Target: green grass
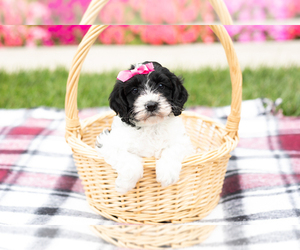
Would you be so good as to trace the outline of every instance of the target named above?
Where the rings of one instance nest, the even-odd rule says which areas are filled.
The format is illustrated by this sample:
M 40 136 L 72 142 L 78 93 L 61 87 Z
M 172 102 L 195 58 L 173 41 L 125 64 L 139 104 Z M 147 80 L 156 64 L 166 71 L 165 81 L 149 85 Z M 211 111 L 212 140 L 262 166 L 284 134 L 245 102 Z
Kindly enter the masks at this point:
M 11 109 L 20 108 L 30 108 L 40 106 L 47 106 L 51 107 L 64 108 L 64 102 L 68 72 L 67 70 L 61 68 L 54 71 L 45 70 L 23 71 L 15 73 L 8 73 L 4 71 L 0 71 L 0 108 L 7 108 Z M 284 115 L 295 116 L 300 116 L 300 67 L 274 68 L 262 67 L 258 69 L 245 69 L 243 72 L 243 100 L 265 97 L 274 100 L 280 97 L 284 100 L 280 108 L 283 109 Z M 176 71 L 175 73 L 184 77 L 185 81 L 185 85 L 190 95 L 186 107 L 197 105 L 208 106 L 218 106 L 229 105 L 231 100 L 231 86 L 229 73 L 228 69 L 218 69 L 204 68 L 193 72 L 183 71 Z M 107 72 L 109 73 L 97 74 L 81 73 L 78 92 L 78 108 L 92 107 L 108 106 L 108 97 L 112 89 L 118 72 Z

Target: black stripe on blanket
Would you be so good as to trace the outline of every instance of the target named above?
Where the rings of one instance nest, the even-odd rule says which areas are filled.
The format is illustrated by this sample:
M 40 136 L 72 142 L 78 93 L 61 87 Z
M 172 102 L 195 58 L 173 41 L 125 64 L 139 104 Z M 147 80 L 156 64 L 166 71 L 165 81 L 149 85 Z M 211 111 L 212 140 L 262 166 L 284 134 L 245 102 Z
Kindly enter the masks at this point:
M 274 159 L 287 159 L 292 157 L 293 158 L 300 158 L 300 155 L 296 154 L 292 155 L 287 155 L 283 153 L 284 151 L 280 152 L 282 153 L 274 153 L 273 155 L 267 154 L 269 155 L 256 155 L 244 156 L 240 156 L 232 155 L 230 159 L 230 161 L 242 160 L 251 159 L 269 159 L 267 158 Z M 268 153 L 270 153 L 269 151 Z
M 220 204 L 228 202 L 233 200 L 237 200 L 249 197 L 256 197 L 271 196 L 283 194 L 298 192 L 300 191 L 300 187 L 299 185 L 291 184 L 292 185 L 278 186 L 276 187 L 281 188 L 279 189 L 285 188 L 285 189 L 280 192 L 278 192 L 280 191 L 274 192 L 275 186 L 262 188 L 262 187 L 250 189 L 250 190 L 241 190 L 237 192 L 233 193 L 230 194 L 222 197 L 219 203 Z M 249 191 L 251 192 L 260 191 L 273 191 L 274 193 L 268 193 L 252 194 L 248 194 Z M 296 189 L 290 190 L 286 189 L 286 188 L 290 188 L 288 187 L 296 187 Z
M 59 238 L 63 239 L 82 240 L 96 242 L 103 243 L 104 241 L 100 238 L 96 236 L 93 236 L 92 232 L 91 230 L 91 235 L 86 234 L 68 230 L 69 229 L 65 229 L 57 227 L 41 227 L 27 226 L 26 228 L 22 227 L 12 226 L 0 226 L 0 231 L 7 234 L 17 234 L 29 236 L 32 236 L 40 238 Z M 85 227 L 89 227 L 87 226 L 82 226 Z
M 240 238 L 239 238 L 235 240 L 231 240 L 223 242 L 215 243 L 205 243 L 205 240 L 202 244 L 201 242 L 201 247 L 208 247 L 229 246 L 247 246 L 245 245 L 246 243 L 248 247 L 249 246 L 257 244 L 262 244 L 278 242 L 285 242 L 290 241 L 299 240 L 300 230 L 294 230 L 293 233 L 290 231 L 280 231 L 263 234 L 248 237 Z
M 95 219 L 105 219 L 101 216 L 96 214 L 79 211 L 74 210 L 70 209 L 56 208 L 58 207 L 52 208 L 54 207 L 39 207 L 38 209 L 35 207 L 26 207 L 6 206 L 0 206 L 0 212 L 9 212 L 13 211 L 15 213 L 22 213 L 40 215 L 52 216 L 55 215 L 60 216 L 77 217 L 81 217 Z
M 292 218 L 299 218 L 300 216 L 300 209 L 291 209 L 289 210 L 275 210 L 271 211 L 245 215 L 241 216 L 229 217 L 222 219 L 217 219 L 205 220 L 205 223 L 214 223 L 228 221 L 235 223 L 244 222 L 256 221 L 265 220 L 283 219 Z

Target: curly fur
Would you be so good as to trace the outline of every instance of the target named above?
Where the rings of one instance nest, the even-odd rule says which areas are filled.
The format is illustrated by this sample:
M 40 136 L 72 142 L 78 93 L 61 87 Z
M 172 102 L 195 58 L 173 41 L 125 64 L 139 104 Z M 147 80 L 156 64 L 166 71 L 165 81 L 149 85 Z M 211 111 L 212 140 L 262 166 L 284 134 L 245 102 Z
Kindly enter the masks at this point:
M 179 116 L 182 112 L 184 103 L 187 101 L 188 94 L 183 85 L 183 80 L 158 63 L 153 62 L 155 71 L 145 75 L 137 75 L 125 82 L 117 81 L 109 98 L 110 102 L 110 106 L 117 114 L 112 125 L 111 131 L 105 131 L 97 137 L 96 148 L 101 156 L 117 171 L 118 175 L 116 182 L 116 189 L 119 193 L 123 194 L 134 188 L 137 182 L 143 175 L 143 162 L 142 157 L 150 157 L 154 156 L 157 159 L 156 164 L 156 170 L 157 180 L 164 187 L 175 183 L 179 178 L 181 167 L 181 163 L 185 156 L 193 152 L 192 145 L 190 139 L 186 134 L 182 120 Z

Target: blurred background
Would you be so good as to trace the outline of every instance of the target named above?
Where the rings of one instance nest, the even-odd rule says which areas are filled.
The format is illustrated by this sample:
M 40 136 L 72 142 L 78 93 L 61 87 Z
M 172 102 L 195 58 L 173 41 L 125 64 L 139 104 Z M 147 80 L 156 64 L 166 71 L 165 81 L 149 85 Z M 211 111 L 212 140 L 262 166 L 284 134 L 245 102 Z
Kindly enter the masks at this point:
M 208 26 L 194 25 L 142 25 L 138 26 L 134 25 L 114 25 L 108 27 L 97 39 L 96 44 L 117 44 L 121 45 L 125 44 L 138 45 L 142 44 L 159 45 L 189 44 L 192 43 L 213 43 L 218 40 Z M 0 27 L 0 46 L 43 46 L 66 45 L 75 45 L 79 43 L 90 26 L 78 25 L 46 25 L 38 26 L 34 25 L 28 26 L 18 25 L 14 26 L 8 25 L 4 25 Z M 300 39 L 300 25 L 236 25 L 225 27 L 234 41 L 243 42 L 286 41 Z
M 112 89 L 119 71 L 129 68 L 131 64 L 148 60 L 160 63 L 185 79 L 185 85 L 190 94 L 186 107 L 199 106 L 217 107 L 229 105 L 231 101 L 231 83 L 227 60 L 223 48 L 209 26 L 197 25 L 117 25 L 110 26 L 101 33 L 84 62 L 80 77 L 78 107 L 82 108 L 108 106 L 108 97 Z M 0 29 L 0 83 L 0 91 L 2 95 L 0 102 L 0 108 L 29 108 L 43 106 L 64 108 L 65 89 L 69 70 L 78 45 L 88 30 L 90 26 L 65 25 L 29 26 L 20 25 L 12 26 L 2 25 Z M 283 102 L 280 107 L 284 115 L 300 116 L 300 96 L 294 93 L 300 93 L 300 26 L 294 25 L 234 25 L 225 27 L 234 41 L 234 47 L 237 53 L 243 72 L 243 99 L 269 98 L 274 101 L 279 98 L 283 98 Z
M 101 11 L 95 23 L 116 24 L 198 24 L 218 22 L 216 15 L 208 0 L 110 0 Z M 49 25 L 58 24 L 79 24 L 82 17 L 90 2 L 85 0 L 0 0 L 0 24 L 45 24 Z M 300 0 L 257 0 L 253 1 L 243 0 L 224 0 L 235 24 L 295 24 L 300 23 L 299 19 L 300 11 Z

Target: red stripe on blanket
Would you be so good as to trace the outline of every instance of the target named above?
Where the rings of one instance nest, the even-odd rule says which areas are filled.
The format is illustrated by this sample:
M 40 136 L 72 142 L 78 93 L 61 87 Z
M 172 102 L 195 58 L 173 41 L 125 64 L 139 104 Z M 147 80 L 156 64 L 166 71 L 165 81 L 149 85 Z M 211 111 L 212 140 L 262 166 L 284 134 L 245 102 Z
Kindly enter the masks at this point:
M 294 133 L 300 134 L 300 117 L 280 117 L 279 122 L 279 130 L 280 134 L 296 134 Z
M 289 154 L 291 164 L 294 172 L 296 173 L 300 173 L 300 134 L 287 134 L 283 135 L 280 135 L 281 144 L 283 149 L 287 151 L 288 156 Z
M 294 184 L 300 184 L 300 174 L 293 175 L 265 174 L 245 174 L 243 175 L 237 175 L 229 177 L 225 179 L 223 189 L 221 195 L 222 196 L 224 196 L 246 190 L 257 188 L 278 186 L 282 186 Z
M 292 150 L 300 151 L 300 134 L 284 134 L 284 135 L 255 138 L 240 138 L 240 143 L 239 141 L 238 147 L 253 149 L 274 150 L 279 150 L 281 149 L 293 151 Z
M 43 130 L 45 128 L 33 127 L 16 127 L 12 129 L 9 133 L 9 135 L 36 135 L 40 134 Z
M 48 126 L 52 121 L 53 120 L 46 119 L 42 119 L 28 118 L 22 125 L 22 126 L 31 127 L 39 127 L 44 128 Z
M 7 170 L 0 170 L 0 176 L 6 176 L 2 183 L 8 184 L 12 184 L 21 186 L 32 187 L 52 189 L 56 189 L 76 192 L 80 193 L 84 192 L 83 188 L 81 184 L 81 180 L 76 177 L 66 176 L 60 176 L 49 174 L 38 173 L 20 172 L 16 172 L 10 171 L 7 177 Z
M 278 136 L 270 136 L 268 137 L 249 138 L 240 138 L 240 140 L 239 142 L 238 147 L 251 149 L 255 149 L 260 150 L 258 149 L 267 150 L 277 150 L 281 149 L 280 140 Z
M 300 151 L 300 134 L 292 134 L 288 135 L 281 135 L 279 136 L 282 147 L 282 149 L 292 151 Z
M 3 179 L 6 178 L 7 174 L 8 176 L 9 170 L 3 169 L 1 169 L 0 172 L 0 181 L 1 183 Z

